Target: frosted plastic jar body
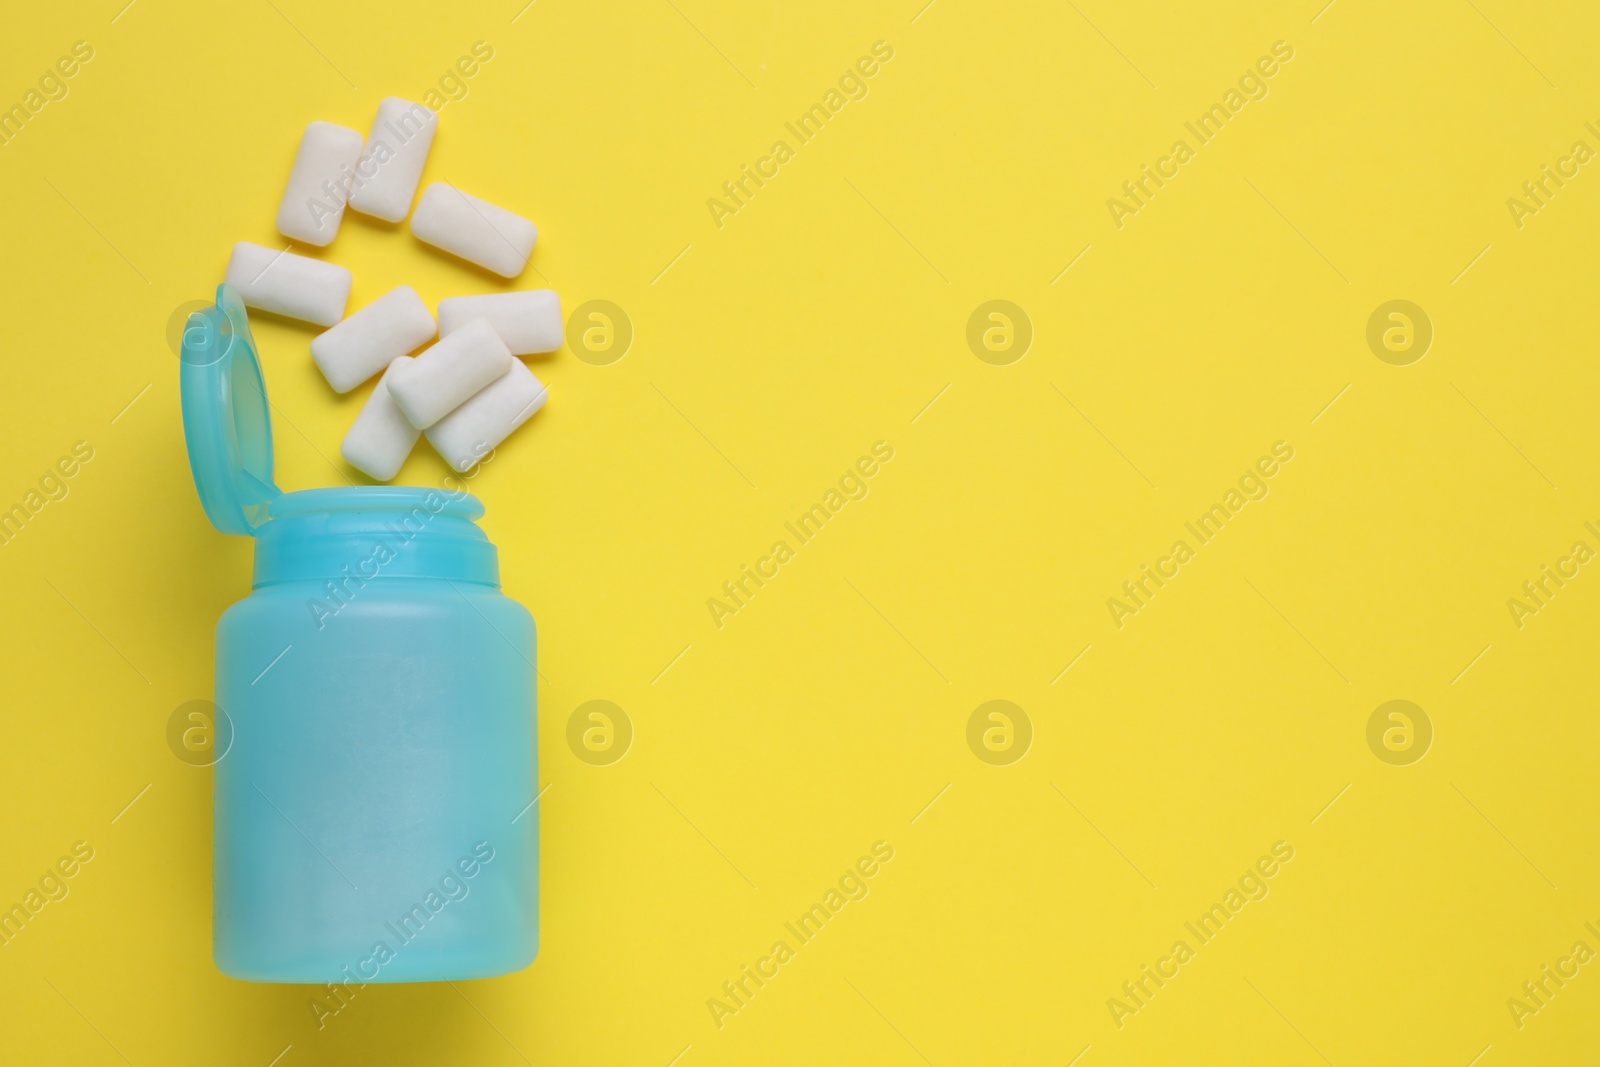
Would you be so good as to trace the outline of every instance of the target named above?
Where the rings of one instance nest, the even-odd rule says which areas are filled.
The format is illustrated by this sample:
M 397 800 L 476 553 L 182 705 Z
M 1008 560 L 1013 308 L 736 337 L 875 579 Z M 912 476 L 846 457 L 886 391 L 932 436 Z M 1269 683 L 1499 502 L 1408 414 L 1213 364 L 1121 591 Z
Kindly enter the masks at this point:
M 484 509 L 473 497 L 436 490 L 370 487 L 314 490 L 280 496 L 257 532 L 254 591 L 226 611 L 217 627 L 216 701 L 232 723 L 231 747 L 214 767 L 214 956 L 220 970 L 239 979 L 294 983 L 420 981 L 484 977 L 520 970 L 537 954 L 537 841 L 535 725 L 535 628 L 529 612 L 499 592 L 496 552 L 473 521 Z

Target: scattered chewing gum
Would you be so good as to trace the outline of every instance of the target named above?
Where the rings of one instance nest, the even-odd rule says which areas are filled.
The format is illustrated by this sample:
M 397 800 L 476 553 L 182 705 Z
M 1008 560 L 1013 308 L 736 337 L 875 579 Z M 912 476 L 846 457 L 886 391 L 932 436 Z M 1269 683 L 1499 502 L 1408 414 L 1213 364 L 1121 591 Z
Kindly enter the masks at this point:
M 375 300 L 311 341 L 309 352 L 335 392 L 345 393 L 386 368 L 398 357 L 406 355 L 435 336 L 435 323 L 424 302 L 412 287 L 401 285 Z
M 560 349 L 564 342 L 564 328 L 558 295 L 551 289 L 445 298 L 438 303 L 439 335 L 448 335 L 474 317 L 481 317 L 489 322 L 514 356 L 551 352 Z
M 480 318 L 470 321 L 414 358 L 402 356 L 386 373 L 390 394 L 409 422 L 419 430 L 427 429 L 506 372 L 516 361 L 488 321 Z
M 345 267 L 246 242 L 239 242 L 233 248 L 225 274 L 224 282 L 236 289 L 246 306 L 327 327 L 335 326 L 343 316 L 352 282 L 351 272 Z
M 437 115 L 425 106 L 396 97 L 387 97 L 380 103 L 357 170 L 358 184 L 348 204 L 355 211 L 391 222 L 402 221 L 409 212 L 437 126 Z
M 421 241 L 467 260 L 507 278 L 515 277 L 524 269 L 536 242 L 537 228 L 527 219 L 441 182 L 435 182 L 425 189 L 411 220 L 412 233 Z
M 388 481 L 396 475 L 421 434 L 406 418 L 394 402 L 388 387 L 395 364 L 406 357 L 397 358 L 377 384 L 342 441 L 340 451 L 344 459 L 375 480 Z
M 510 369 L 426 431 L 428 441 L 453 469 L 464 472 L 500 443 L 543 406 L 548 396 L 547 389 L 521 360 L 513 360 Z
M 343 215 L 349 187 L 362 154 L 362 137 L 356 130 L 323 121 L 309 123 L 303 133 L 276 218 L 277 230 L 286 237 L 314 246 L 325 246 L 332 242 L 338 231 Z

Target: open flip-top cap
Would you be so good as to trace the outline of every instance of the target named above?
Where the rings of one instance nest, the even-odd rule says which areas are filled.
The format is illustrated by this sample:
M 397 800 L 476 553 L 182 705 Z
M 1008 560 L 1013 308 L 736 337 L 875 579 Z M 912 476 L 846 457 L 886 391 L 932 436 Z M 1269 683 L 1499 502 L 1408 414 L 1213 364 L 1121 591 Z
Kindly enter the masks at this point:
M 218 286 L 215 305 L 191 314 L 182 334 L 180 382 L 184 430 L 191 469 L 202 506 L 215 528 L 226 533 L 252 535 L 267 519 L 268 506 L 282 491 L 272 481 L 273 461 L 270 415 L 261 369 L 244 305 L 235 289 L 225 284 Z

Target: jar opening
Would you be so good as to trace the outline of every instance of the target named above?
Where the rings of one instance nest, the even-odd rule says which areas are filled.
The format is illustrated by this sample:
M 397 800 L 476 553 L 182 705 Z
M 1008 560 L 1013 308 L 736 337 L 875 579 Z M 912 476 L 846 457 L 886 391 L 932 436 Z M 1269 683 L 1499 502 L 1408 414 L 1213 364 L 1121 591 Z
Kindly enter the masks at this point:
M 331 579 L 363 583 L 381 578 L 437 578 L 498 586 L 497 551 L 474 521 L 485 513 L 484 505 L 469 493 L 401 485 L 312 489 L 285 494 L 271 502 L 267 521 L 257 529 L 254 583 L 257 587 L 280 582 Z
M 269 520 L 315 512 L 389 510 L 409 511 L 422 506 L 433 514 L 445 514 L 472 520 L 480 519 L 486 511 L 482 502 L 469 493 L 441 488 L 409 486 L 354 486 L 317 488 L 286 493 L 272 501 L 268 514 Z

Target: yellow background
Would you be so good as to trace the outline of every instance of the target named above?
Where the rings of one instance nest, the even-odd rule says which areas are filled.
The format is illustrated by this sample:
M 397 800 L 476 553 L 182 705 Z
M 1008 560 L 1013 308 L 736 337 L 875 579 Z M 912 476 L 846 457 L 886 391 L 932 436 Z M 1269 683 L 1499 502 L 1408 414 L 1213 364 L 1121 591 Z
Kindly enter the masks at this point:
M 79 39 L 96 55 L 0 154 L 6 342 L 0 508 L 13 505 L 80 439 L 96 456 L 0 555 L 4 632 L 0 903 L 10 905 L 80 839 L 96 856 L 0 955 L 0 1061 L 89 1064 L 922 1064 L 1577 1064 L 1600 1056 L 1600 963 L 1591 963 L 1519 1030 L 1505 1002 L 1600 923 L 1595 665 L 1600 573 L 1592 563 L 1519 630 L 1505 602 L 1600 523 L 1593 312 L 1600 178 L 1591 163 L 1519 230 L 1505 203 L 1600 121 L 1600 19 L 1585 5 L 1462 0 L 1193 4 L 765 3 L 237 4 L 104 1 L 7 12 L 0 102 L 15 102 Z M 235 240 L 279 245 L 272 219 L 302 127 L 319 118 L 366 130 L 382 95 L 419 98 L 479 39 L 495 54 L 445 108 L 426 173 L 533 218 L 541 240 L 520 285 L 619 304 L 636 331 L 625 359 L 600 368 L 564 352 L 530 360 L 552 397 L 476 481 L 511 594 L 540 622 L 541 954 L 527 972 L 483 982 L 366 988 L 319 1032 L 304 988 L 225 980 L 210 959 L 210 773 L 174 759 L 163 733 L 174 707 L 211 694 L 213 622 L 248 589 L 251 545 L 206 524 L 185 464 L 169 315 L 213 289 Z M 283 488 L 345 484 L 337 446 L 367 390 L 335 397 L 306 354 L 313 329 L 257 316 Z M 404 282 L 429 300 L 504 287 L 384 224 L 350 214 L 325 257 L 353 269 L 352 310 Z M 1105 603 L 1279 439 L 1296 450 L 1270 487 L 1120 630 Z M 1120 231 L 1105 205 L 1280 39 L 1295 49 L 1270 86 Z M 705 604 L 880 439 L 895 459 L 736 616 L 715 627 Z M 720 1030 L 706 1004 L 879 839 L 896 858 Z M 895 57 L 744 209 L 717 228 L 705 204 L 881 39 Z M 1105 1005 L 1280 839 L 1296 858 L 1120 1030 Z M 567 716 L 597 697 L 624 707 L 637 735 L 621 762 L 591 767 L 566 746 Z M 966 347 L 967 317 L 991 298 L 1022 306 L 1036 335 L 1020 362 L 991 367 Z M 1367 718 L 1391 698 L 1417 702 L 1436 733 L 1421 762 L 1391 767 L 1367 748 Z M 1393 298 L 1425 308 L 1436 336 L 1420 363 L 1389 366 L 1365 342 L 1368 315 Z M 966 746 L 967 718 L 991 698 L 1023 707 L 1035 734 L 1020 762 L 991 767 Z M 398 480 L 437 485 L 446 468 L 424 444 Z

